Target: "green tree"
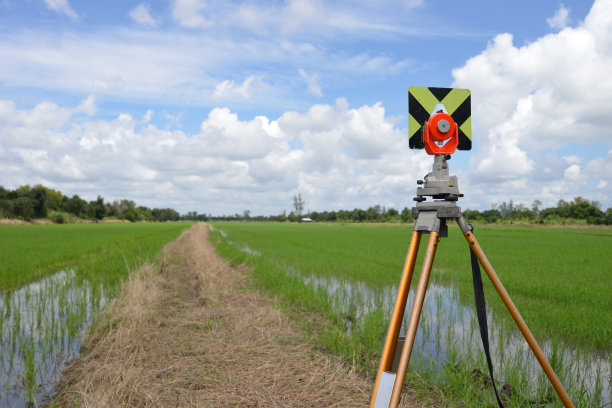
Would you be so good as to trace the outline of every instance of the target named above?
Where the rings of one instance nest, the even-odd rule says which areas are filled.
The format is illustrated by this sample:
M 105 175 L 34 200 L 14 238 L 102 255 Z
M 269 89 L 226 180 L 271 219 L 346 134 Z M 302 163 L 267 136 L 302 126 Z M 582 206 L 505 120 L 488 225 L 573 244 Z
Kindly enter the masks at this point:
M 405 206 L 400 215 L 400 219 L 401 218 L 403 222 L 408 222 L 412 220 L 412 214 L 411 210 L 406 207 Z
M 68 212 L 75 215 L 79 217 L 84 217 L 87 213 L 87 209 L 88 205 L 86 201 L 82 199 L 76 194 L 69 198 L 64 205 L 64 211 Z
M 88 210 L 88 214 L 91 219 L 100 220 L 104 219 L 105 213 L 105 207 L 104 200 L 99 194 L 96 200 L 89 203 Z
M 137 214 L 135 208 L 137 204 L 133 201 L 125 199 L 120 200 L 122 201 L 114 201 L 113 203 L 114 211 L 117 217 L 123 219 L 127 219 L 133 221 L 137 219 Z
M 484 217 L 485 222 L 490 223 L 494 223 L 498 220 L 502 218 L 502 214 L 499 210 L 492 208 L 494 209 L 487 210 L 482 213 L 483 219 Z
M 377 205 L 373 207 L 370 207 L 365 211 L 366 215 L 366 220 L 370 221 L 374 221 L 379 220 L 382 212 L 380 205 Z
M 301 192 L 297 192 L 299 193 L 297 195 L 293 197 L 293 206 L 295 211 L 295 215 L 297 218 L 299 222 L 301 222 L 302 214 L 304 207 L 305 203 L 303 199 L 302 200 Z
M 536 218 L 539 218 L 540 214 L 540 207 L 542 206 L 542 202 L 541 201 L 536 199 L 536 200 L 533 201 L 532 206 L 532 210 L 534 213 Z
M 392 208 L 389 208 L 386 213 L 387 215 L 391 217 L 395 217 L 399 215 L 399 213 L 396 209 Z
M 124 212 L 124 217 L 125 219 L 130 221 L 131 222 L 135 222 L 139 220 L 139 215 L 135 207 L 128 207 Z
M 514 204 L 512 198 L 508 203 L 504 202 L 503 203 L 499 205 L 498 209 L 501 214 L 502 218 L 507 219 L 513 218 L 512 217 L 514 209 Z
M 356 208 L 352 211 L 351 215 L 351 219 L 354 221 L 358 222 L 362 222 L 366 220 L 367 216 L 367 212 L 361 209 Z
M 32 202 L 33 208 L 33 218 L 45 218 L 47 215 L 46 197 L 47 193 L 45 188 L 41 185 L 38 185 L 30 190 L 29 194 L 28 194 Z
M 465 219 L 469 222 L 480 221 L 484 221 L 483 215 L 479 212 L 480 211 L 467 209 L 468 210 L 463 211 L 462 214 Z
M 12 200 L 9 206 L 9 214 L 13 217 L 29 221 L 34 218 L 34 205 L 31 199 L 27 197 L 22 196 Z
M 61 192 L 49 188 L 43 187 L 46 192 L 46 205 L 48 210 L 54 211 L 58 211 L 60 210 L 65 197 Z

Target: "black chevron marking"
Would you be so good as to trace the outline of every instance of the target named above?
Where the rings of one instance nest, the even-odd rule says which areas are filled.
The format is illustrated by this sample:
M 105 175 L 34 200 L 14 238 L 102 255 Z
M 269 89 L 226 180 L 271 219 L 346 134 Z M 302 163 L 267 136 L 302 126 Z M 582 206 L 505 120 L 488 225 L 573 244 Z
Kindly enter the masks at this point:
M 454 89 L 452 88 L 445 88 L 431 87 L 427 87 L 430 91 L 438 100 L 440 102 Z
M 455 111 L 451 116 L 458 126 L 462 126 L 465 121 L 471 116 L 471 94 L 461 104 Z
M 413 95 L 409 93 L 408 103 L 409 105 L 409 114 L 421 125 L 429 119 L 431 113 L 427 111 Z
M 458 131 L 458 144 L 457 149 L 460 150 L 471 150 L 472 144 L 472 142 L 470 138 L 468 138 L 466 134 L 460 129 Z

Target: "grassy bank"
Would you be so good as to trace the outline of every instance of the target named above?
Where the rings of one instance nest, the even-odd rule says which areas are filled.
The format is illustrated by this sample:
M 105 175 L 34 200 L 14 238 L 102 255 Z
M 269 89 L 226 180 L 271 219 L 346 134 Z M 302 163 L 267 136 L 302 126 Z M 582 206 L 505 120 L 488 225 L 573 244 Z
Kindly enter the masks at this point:
M 218 236 L 216 244 L 222 254 L 237 263 L 245 261 L 253 265 L 260 287 L 272 294 L 282 296 L 294 310 L 314 311 L 325 316 L 329 324 L 320 334 L 319 342 L 350 360 L 359 358 L 363 368 L 371 373 L 377 367 L 381 344 L 387 329 L 389 306 L 382 304 L 381 296 L 366 300 L 373 305 L 360 312 L 364 299 L 351 299 L 340 292 L 354 291 L 357 284 L 363 285 L 373 292 L 397 285 L 410 235 L 410 227 L 387 225 L 312 225 L 241 223 L 214 223 L 227 237 Z M 612 229 L 509 227 L 477 227 L 475 234 L 523 316 L 538 339 L 563 339 L 565 345 L 578 345 L 601 354 L 608 365 L 612 347 L 612 305 L 608 295 L 612 290 L 609 266 L 612 262 Z M 472 304 L 473 298 L 468 248 L 458 229 L 451 228 L 449 234 L 439 245 L 432 277 L 433 281 L 457 289 L 462 302 Z M 480 356 L 465 356 L 455 353 L 451 343 L 445 364 L 464 366 L 453 380 L 453 370 L 421 372 L 440 384 L 442 394 L 470 404 L 486 401 L 490 393 L 482 391 L 482 384 L 472 378 L 480 368 Z M 530 382 L 537 382 L 526 373 L 519 373 L 518 361 L 515 366 L 504 366 L 504 378 L 513 380 L 513 386 L 518 390 L 514 398 L 517 406 L 527 403 L 545 403 L 556 398 L 541 377 L 536 380 L 541 383 L 534 397 Z M 503 337 L 513 328 L 510 318 L 489 283 L 485 282 L 488 302 L 497 319 L 509 323 L 495 335 Z M 568 362 L 558 359 L 558 345 L 554 341 L 549 356 L 564 376 L 575 377 Z M 312 283 L 318 279 L 336 282 L 334 291 L 322 290 Z M 583 406 L 597 406 L 597 397 L 579 397 Z M 581 394 L 579 382 L 571 387 L 575 395 Z M 475 384 L 480 393 L 465 384 Z M 467 362 L 470 358 L 478 362 L 474 364 Z M 596 390 L 602 386 L 594 384 Z

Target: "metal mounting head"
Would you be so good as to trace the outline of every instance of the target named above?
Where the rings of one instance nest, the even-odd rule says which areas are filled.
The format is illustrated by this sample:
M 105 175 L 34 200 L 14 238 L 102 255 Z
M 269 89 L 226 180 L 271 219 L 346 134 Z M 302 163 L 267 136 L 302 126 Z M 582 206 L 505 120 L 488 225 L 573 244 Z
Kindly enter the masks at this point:
M 432 171 L 426 175 L 422 181 L 418 180 L 417 196 L 413 199 L 418 202 L 422 202 L 426 201 L 426 197 L 431 197 L 435 200 L 456 201 L 464 195 L 460 193 L 458 186 L 458 180 L 456 176 L 449 175 L 449 170 L 447 161 L 450 159 L 450 155 L 435 155 Z

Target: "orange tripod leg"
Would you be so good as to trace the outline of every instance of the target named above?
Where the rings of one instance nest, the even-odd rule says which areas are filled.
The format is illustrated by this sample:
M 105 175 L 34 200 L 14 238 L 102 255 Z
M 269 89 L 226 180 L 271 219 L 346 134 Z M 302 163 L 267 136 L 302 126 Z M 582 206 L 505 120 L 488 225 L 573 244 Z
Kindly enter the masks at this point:
M 397 295 L 395 304 L 391 318 L 387 335 L 381 358 L 381 359 L 369 408 L 373 408 L 381 377 L 383 371 L 390 371 L 392 368 L 399 335 L 405 310 L 406 303 L 410 288 L 417 255 L 421 238 L 421 233 L 413 230 L 410 242 Z
M 468 227 L 464 220 L 461 217 L 458 221 L 465 238 L 468 242 L 473 252 L 476 256 L 508 310 L 528 344 L 558 395 L 566 408 L 575 408 L 568 395 L 546 358 L 513 302 L 492 267 L 486 256 Z
M 429 240 L 419 281 L 407 329 L 405 342 L 403 348 L 400 359 L 391 396 L 389 407 L 397 407 L 399 403 L 403 386 L 414 342 L 418 325 L 426 292 L 436 250 L 439 239 L 437 231 L 431 231 Z

